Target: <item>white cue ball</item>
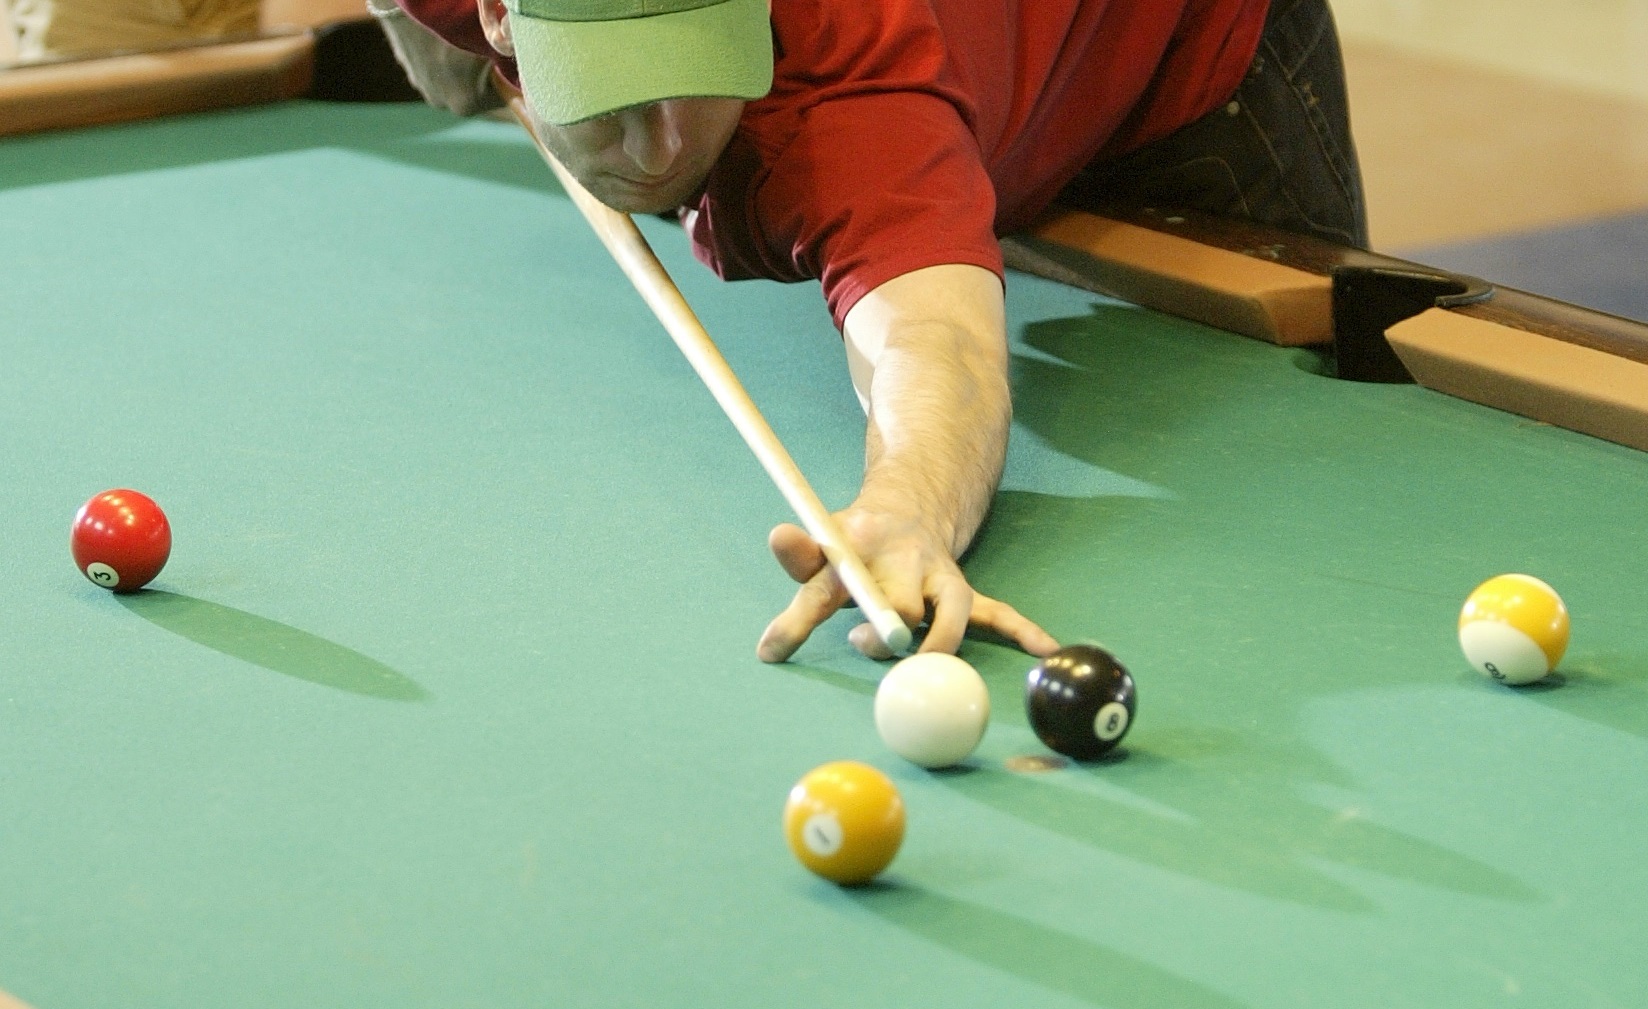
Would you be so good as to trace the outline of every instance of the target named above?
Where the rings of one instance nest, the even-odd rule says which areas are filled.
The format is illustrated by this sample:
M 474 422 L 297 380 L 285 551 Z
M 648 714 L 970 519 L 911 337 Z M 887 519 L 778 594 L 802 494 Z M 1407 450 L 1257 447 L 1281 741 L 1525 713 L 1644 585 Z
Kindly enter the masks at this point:
M 895 664 L 883 678 L 876 693 L 874 709 L 877 731 L 886 745 L 898 755 L 923 767 L 933 769 L 956 765 L 972 753 L 984 734 L 989 714 L 989 695 L 982 677 L 965 661 L 953 655 L 929 651 L 908 657 Z

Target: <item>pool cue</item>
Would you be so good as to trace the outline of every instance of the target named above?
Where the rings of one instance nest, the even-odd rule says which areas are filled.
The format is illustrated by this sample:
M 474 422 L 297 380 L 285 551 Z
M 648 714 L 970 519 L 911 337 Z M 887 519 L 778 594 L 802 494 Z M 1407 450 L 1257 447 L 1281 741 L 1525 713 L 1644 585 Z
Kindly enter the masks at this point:
M 28 1005 L 24 1003 L 0 989 L 0 1009 L 31 1009 Z
M 494 72 L 495 85 L 579 210 L 700 377 L 813 539 L 882 642 L 895 655 L 909 647 L 911 635 L 796 464 L 778 439 L 629 215 L 611 209 L 596 199 L 555 159 L 536 132 L 522 94 Z

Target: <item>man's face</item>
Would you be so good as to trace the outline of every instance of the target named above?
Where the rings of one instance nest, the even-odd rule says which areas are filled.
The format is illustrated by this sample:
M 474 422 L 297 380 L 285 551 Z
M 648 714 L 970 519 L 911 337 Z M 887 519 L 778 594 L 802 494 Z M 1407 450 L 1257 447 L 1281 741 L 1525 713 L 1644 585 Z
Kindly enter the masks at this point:
M 628 213 L 658 213 L 678 207 L 698 191 L 736 129 L 745 102 L 730 98 L 683 98 L 640 105 L 565 126 L 537 122 L 539 134 L 555 157 L 597 198 L 611 208 Z

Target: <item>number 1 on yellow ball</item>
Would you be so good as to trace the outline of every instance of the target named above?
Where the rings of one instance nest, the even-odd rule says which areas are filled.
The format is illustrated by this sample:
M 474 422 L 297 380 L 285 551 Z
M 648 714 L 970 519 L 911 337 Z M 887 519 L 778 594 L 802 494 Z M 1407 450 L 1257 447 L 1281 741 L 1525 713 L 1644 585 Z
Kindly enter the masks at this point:
M 904 801 L 889 778 L 876 768 L 852 760 L 827 763 L 806 774 L 790 791 L 782 820 L 789 849 L 808 870 L 840 885 L 857 885 L 869 882 L 889 865 L 901 847 L 905 826 Z

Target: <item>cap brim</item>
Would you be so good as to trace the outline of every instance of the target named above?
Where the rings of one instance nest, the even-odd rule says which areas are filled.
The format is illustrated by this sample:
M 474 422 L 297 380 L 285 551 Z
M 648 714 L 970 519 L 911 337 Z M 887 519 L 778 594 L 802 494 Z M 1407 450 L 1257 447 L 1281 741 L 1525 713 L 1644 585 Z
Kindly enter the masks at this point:
M 565 125 L 638 104 L 673 98 L 726 97 L 751 100 L 764 96 L 771 87 L 773 55 L 767 0 L 728 0 L 722 3 L 682 12 L 608 21 L 551 21 L 515 13 L 510 15 L 510 29 L 523 89 L 537 114 L 547 123 Z

